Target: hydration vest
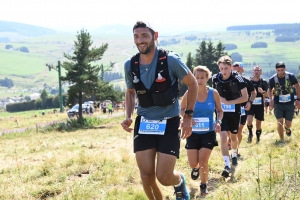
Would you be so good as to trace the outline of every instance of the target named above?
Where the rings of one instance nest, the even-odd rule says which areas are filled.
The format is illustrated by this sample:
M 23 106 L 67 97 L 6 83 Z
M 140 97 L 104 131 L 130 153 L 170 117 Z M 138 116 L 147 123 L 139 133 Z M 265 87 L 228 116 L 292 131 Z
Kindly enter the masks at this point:
M 140 53 L 134 55 L 131 59 L 131 72 L 133 76 L 133 82 L 134 86 L 140 106 L 146 108 L 152 106 L 167 106 L 173 104 L 176 100 L 179 94 L 178 82 L 177 78 L 173 85 L 170 77 L 169 72 L 167 60 L 168 51 L 161 49 L 159 49 L 158 55 L 158 59 L 156 68 L 155 77 L 154 81 L 149 90 L 145 87 L 140 77 L 140 66 L 139 62 L 140 58 Z
M 294 92 L 291 84 L 289 80 L 289 74 L 287 73 L 285 73 L 285 85 L 281 86 L 279 82 L 277 74 L 274 78 L 275 84 L 274 95 L 277 96 L 281 95 L 284 90 L 288 93 L 291 94 L 295 93 Z
M 264 82 L 266 82 L 264 79 L 260 78 L 259 77 L 259 82 L 258 87 L 261 87 L 264 91 L 265 89 L 265 91 L 269 88 L 265 87 Z M 253 80 L 253 77 L 250 77 L 250 81 L 257 82 Z
M 216 88 L 220 95 L 221 96 L 226 98 L 226 100 L 234 100 L 242 96 L 237 84 L 237 80 L 235 79 L 231 79 L 227 81 L 222 80 L 221 73 L 218 73 L 216 77 L 218 80 L 216 83 Z M 235 78 L 239 75 L 238 74 L 237 72 L 232 72 L 231 76 L 232 74 Z M 224 88 L 223 85 L 225 83 L 229 83 L 229 90 L 228 88 Z

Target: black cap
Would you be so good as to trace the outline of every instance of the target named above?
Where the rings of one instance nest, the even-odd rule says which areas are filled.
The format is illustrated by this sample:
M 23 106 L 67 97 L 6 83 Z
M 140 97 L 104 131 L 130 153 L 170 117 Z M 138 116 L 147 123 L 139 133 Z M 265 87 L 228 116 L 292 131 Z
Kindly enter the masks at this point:
M 275 67 L 276 69 L 279 68 L 285 68 L 285 66 L 284 62 L 280 62 L 276 63 Z

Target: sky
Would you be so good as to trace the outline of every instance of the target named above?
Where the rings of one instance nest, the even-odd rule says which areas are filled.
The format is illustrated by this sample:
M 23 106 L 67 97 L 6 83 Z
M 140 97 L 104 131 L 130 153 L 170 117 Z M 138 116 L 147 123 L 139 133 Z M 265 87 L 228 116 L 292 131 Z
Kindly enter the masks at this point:
M 227 26 L 240 25 L 260 24 L 283 23 L 300 23 L 299 11 L 300 0 L 275 0 L 271 1 L 267 0 L 153 0 L 149 1 L 145 0 L 0 0 L 1 4 L 0 20 L 24 23 L 49 28 L 60 31 L 77 31 L 83 28 L 90 30 L 109 24 L 122 24 L 132 26 L 138 20 L 146 21 L 152 24 L 157 31 L 164 30 L 187 30 L 194 29 L 206 31 L 225 29 Z

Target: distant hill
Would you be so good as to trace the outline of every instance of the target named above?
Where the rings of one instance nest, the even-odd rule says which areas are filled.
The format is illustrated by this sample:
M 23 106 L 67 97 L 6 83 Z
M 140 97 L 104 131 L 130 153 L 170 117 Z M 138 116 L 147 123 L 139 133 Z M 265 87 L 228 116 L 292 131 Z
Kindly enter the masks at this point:
M 37 26 L 26 24 L 14 22 L 2 21 L 0 19 L 0 33 L 3 32 L 8 32 L 17 33 L 24 36 L 30 36 L 28 37 L 36 36 L 49 35 L 57 33 L 55 32 L 57 31 L 47 28 L 45 28 Z
M 292 29 L 297 31 L 295 32 L 300 32 L 300 23 L 289 23 L 291 24 L 286 23 L 284 24 L 265 24 L 249 25 L 245 25 L 231 26 L 227 27 L 226 31 L 235 31 L 252 30 L 269 30 L 276 29 L 274 30 L 283 29 Z
M 113 24 L 109 25 L 105 25 L 98 28 L 90 32 L 93 34 L 104 35 L 112 35 L 116 36 L 119 35 L 128 36 L 132 35 L 132 27 L 127 25 L 117 24 Z

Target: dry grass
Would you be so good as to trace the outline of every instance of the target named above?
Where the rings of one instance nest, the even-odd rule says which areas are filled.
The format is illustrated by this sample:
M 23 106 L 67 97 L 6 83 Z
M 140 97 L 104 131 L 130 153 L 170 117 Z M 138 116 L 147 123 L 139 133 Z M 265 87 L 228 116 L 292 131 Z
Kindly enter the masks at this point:
M 56 131 L 37 133 L 33 130 L 28 132 L 16 134 L 10 134 L 0 137 L 0 192 L 0 199 L 123 199 L 147 199 L 143 191 L 132 148 L 132 134 L 124 132 L 120 125 L 124 117 L 117 117 L 108 121 L 102 128 L 86 129 L 80 129 L 67 132 Z M 210 194 L 206 199 L 300 199 L 299 191 L 300 187 L 299 182 L 300 174 L 299 165 L 299 116 L 294 119 L 292 138 L 287 138 L 285 143 L 277 143 L 279 136 L 274 131 L 276 126 L 273 115 L 267 115 L 266 120 L 263 124 L 263 132 L 260 144 L 246 144 L 246 128 L 240 151 L 242 157 L 231 178 L 225 181 L 219 176 L 223 168 L 223 163 L 219 147 L 214 148 L 209 164 L 210 170 L 208 187 Z M 176 168 L 186 174 L 187 179 L 192 199 L 199 199 L 199 181 L 195 181 L 190 178 L 190 172 L 184 147 L 185 141 L 181 142 L 181 155 Z M 175 199 L 172 187 L 165 187 L 161 186 L 165 199 Z

